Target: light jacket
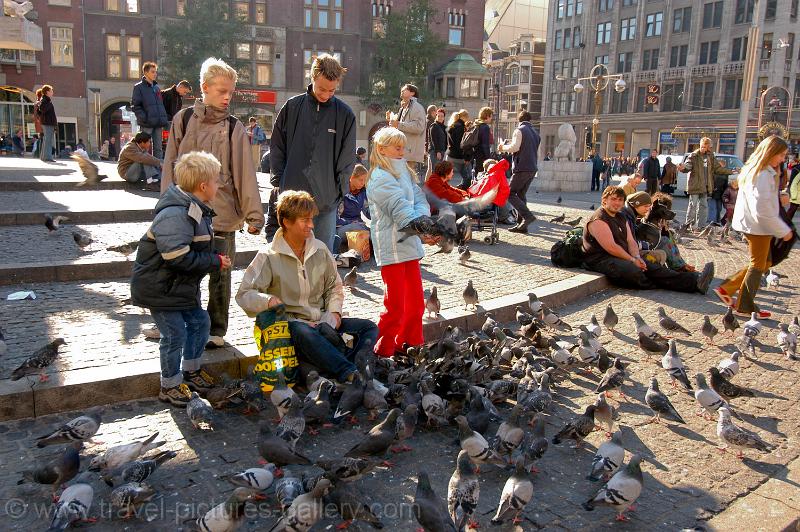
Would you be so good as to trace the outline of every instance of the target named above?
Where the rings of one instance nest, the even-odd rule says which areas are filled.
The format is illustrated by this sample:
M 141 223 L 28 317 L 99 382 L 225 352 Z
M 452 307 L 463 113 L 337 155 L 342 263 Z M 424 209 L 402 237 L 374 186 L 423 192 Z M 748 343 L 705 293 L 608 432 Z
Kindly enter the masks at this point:
M 272 242 L 266 248 L 258 253 L 246 270 L 235 298 L 237 302 L 250 318 L 268 308 L 269 299 L 274 295 L 283 302 L 290 317 L 317 323 L 323 318 L 323 314 L 335 312 L 341 314 L 344 298 L 343 286 L 333 257 L 325 244 L 311 236 L 306 242 L 304 262 L 300 262 L 284 238 L 282 228 L 276 232 Z
M 139 163 L 143 165 L 161 167 L 161 161 L 140 148 L 134 140 L 130 140 L 123 148 L 119 156 L 117 168 L 119 175 L 124 179 L 129 168 L 135 163 Z
M 409 101 L 408 106 L 400 110 L 399 121 L 397 128 L 406 135 L 405 152 L 406 160 L 421 163 L 425 161 L 425 150 L 426 112 L 422 105 L 418 102 L 416 98 L 411 97 Z
M 371 237 L 378 267 L 421 259 L 425 255 L 419 236 L 409 236 L 401 242 L 397 242 L 406 234 L 399 231 L 417 217 L 430 215 L 430 208 L 420 187 L 414 182 L 404 159 L 390 159 L 397 174 L 401 175 L 399 179 L 382 168 L 373 168 L 367 183 L 367 195 L 370 200 L 371 228 Z
M 710 194 L 713 189 L 713 180 L 714 174 L 720 174 L 729 175 L 733 173 L 730 169 L 726 168 L 717 162 L 715 155 L 711 152 L 707 152 L 705 155 L 708 159 L 708 168 L 704 167 L 703 160 L 704 155 L 697 149 L 691 154 L 683 164 L 686 172 L 689 172 L 687 188 L 688 194 Z
M 150 83 L 144 76 L 142 80 L 134 85 L 132 96 L 132 108 L 136 116 L 139 126 L 151 128 L 160 127 L 166 127 L 168 124 L 168 115 L 163 103 L 161 91 L 157 83 Z
M 178 112 L 173 119 L 162 170 L 161 187 L 162 195 L 174 180 L 174 164 L 181 155 L 191 151 L 204 151 L 212 153 L 221 164 L 220 187 L 216 196 L 211 205 L 217 215 L 214 221 L 216 232 L 231 232 L 241 229 L 245 221 L 250 225 L 259 229 L 264 226 L 265 220 L 254 166 L 245 127 L 238 120 L 229 141 L 229 123 L 227 110 L 216 109 L 196 100 L 193 113 L 187 125 L 187 130 L 183 132 L 182 115 L 188 108 Z
M 771 167 L 767 167 L 756 176 L 746 180 L 745 172 L 741 173 L 739 179 L 739 190 L 732 219 L 732 228 L 737 231 L 753 235 L 770 235 L 780 239 L 790 231 L 789 226 L 780 218 L 779 209 L 777 174 Z

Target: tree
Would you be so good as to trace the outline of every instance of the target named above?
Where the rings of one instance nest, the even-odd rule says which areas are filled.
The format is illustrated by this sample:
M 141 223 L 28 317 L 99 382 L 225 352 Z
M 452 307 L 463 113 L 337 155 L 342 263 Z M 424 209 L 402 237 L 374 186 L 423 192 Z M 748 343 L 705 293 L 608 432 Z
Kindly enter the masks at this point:
M 422 92 L 427 84 L 427 76 L 429 65 L 434 62 L 446 43 L 431 31 L 428 24 L 432 20 L 436 13 L 429 0 L 411 0 L 405 13 L 392 12 L 383 19 L 376 50 L 371 66 L 370 85 L 362 96 L 362 101 L 369 105 L 378 105 L 384 108 L 392 107 L 396 103 L 400 87 L 406 83 L 411 83 L 418 86 Z
M 168 22 L 161 32 L 165 50 L 165 56 L 161 61 L 160 66 L 174 81 L 185 79 L 194 84 L 191 80 L 197 80 L 202 62 L 209 57 L 223 58 L 232 66 L 237 67 L 234 51 L 236 43 L 247 40 L 246 28 L 244 22 L 236 16 L 231 16 L 228 3 L 217 0 L 189 0 L 186 4 L 184 17 L 176 21 Z

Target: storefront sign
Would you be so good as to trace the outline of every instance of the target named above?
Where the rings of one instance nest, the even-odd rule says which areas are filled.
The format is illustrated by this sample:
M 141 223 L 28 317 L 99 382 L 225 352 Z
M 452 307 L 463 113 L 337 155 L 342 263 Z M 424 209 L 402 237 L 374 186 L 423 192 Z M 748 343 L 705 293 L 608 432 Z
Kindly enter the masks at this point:
M 269 104 L 274 105 L 277 100 L 277 94 L 275 91 L 243 89 L 234 90 L 234 101 L 239 102 L 248 103 Z
M 735 146 L 736 140 L 736 133 L 721 133 L 719 139 L 719 143 L 722 144 L 734 144 Z
M 664 144 L 675 145 L 676 143 L 675 139 L 670 131 L 659 131 L 659 143 Z

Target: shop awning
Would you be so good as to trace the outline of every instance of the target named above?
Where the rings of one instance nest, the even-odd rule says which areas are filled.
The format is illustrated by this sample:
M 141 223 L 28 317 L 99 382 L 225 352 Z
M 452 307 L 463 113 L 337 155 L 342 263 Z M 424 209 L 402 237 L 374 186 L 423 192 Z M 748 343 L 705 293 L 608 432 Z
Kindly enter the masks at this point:
M 683 139 L 707 137 L 713 139 L 718 139 L 720 136 L 728 134 L 736 134 L 736 126 L 714 127 L 691 127 L 677 126 L 671 131 L 671 136 L 676 139 Z

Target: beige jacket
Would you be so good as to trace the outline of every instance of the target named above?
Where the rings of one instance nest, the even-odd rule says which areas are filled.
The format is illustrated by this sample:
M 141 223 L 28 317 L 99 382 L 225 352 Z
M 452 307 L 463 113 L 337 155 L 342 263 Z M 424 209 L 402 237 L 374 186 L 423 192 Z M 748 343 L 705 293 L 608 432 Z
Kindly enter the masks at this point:
M 406 136 L 405 154 L 408 161 L 421 163 L 425 161 L 425 146 L 426 114 L 425 109 L 413 96 L 409 101 L 408 107 L 402 108 L 401 107 L 397 129 L 403 132 Z
M 216 214 L 213 220 L 215 232 L 229 232 L 241 229 L 245 221 L 250 225 L 259 229 L 265 225 L 265 219 L 248 137 L 244 127 L 238 120 L 229 141 L 228 111 L 209 107 L 198 101 L 194 105 L 193 114 L 187 125 L 187 131 L 183 132 L 182 117 L 186 109 L 179 111 L 173 118 L 163 166 L 161 185 L 162 195 L 174 181 L 173 167 L 179 156 L 191 151 L 204 151 L 212 153 L 221 163 L 220 187 L 216 197 L 210 204 Z
M 307 240 L 304 263 L 301 263 L 283 237 L 283 229 L 278 229 L 271 244 L 264 250 L 258 253 L 246 270 L 235 298 L 240 307 L 251 317 L 255 317 L 258 313 L 268 309 L 269 300 L 273 295 L 283 302 L 290 317 L 317 323 L 325 318 L 322 314 L 335 312 L 341 314 L 344 298 L 343 284 L 338 272 L 334 258 L 324 243 L 312 237 Z
M 119 155 L 117 169 L 120 176 L 124 179 L 129 168 L 135 163 L 139 163 L 143 165 L 161 167 L 161 161 L 140 148 L 137 143 L 131 139 L 123 148 Z M 107 147 L 106 152 L 107 155 Z

